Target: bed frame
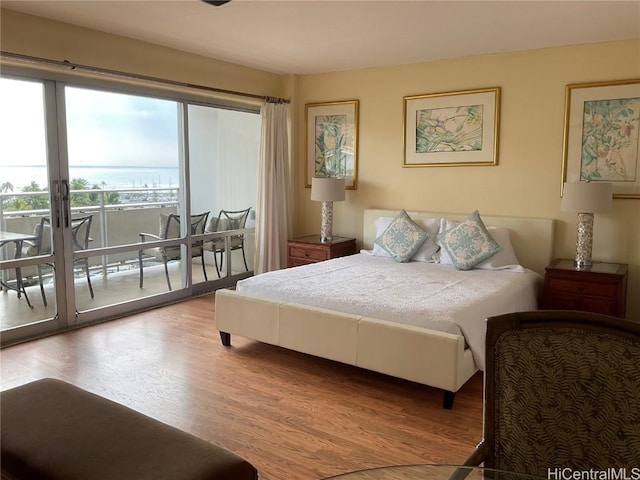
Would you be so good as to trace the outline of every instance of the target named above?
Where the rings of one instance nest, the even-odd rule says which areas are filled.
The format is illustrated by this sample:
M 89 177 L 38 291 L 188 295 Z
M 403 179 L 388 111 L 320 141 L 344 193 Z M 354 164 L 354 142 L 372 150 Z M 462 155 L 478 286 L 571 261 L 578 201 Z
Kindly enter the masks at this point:
M 244 294 L 231 290 L 221 289 L 216 292 L 215 323 L 224 346 L 231 346 L 231 334 L 238 335 L 304 353 L 356 366 L 438 388 L 444 390 L 443 407 L 452 408 L 456 393 L 478 370 L 470 349 L 466 348 L 464 336 L 362 316 Z M 544 269 L 553 255 L 554 220 L 537 218 L 492 216 L 481 215 L 486 224 L 510 229 L 513 247 L 522 265 L 544 276 Z M 375 219 L 382 216 L 394 217 L 399 210 L 367 209 L 364 213 L 362 245 L 364 249 L 371 249 L 375 240 Z M 468 215 L 442 212 L 409 212 L 413 219 L 438 218 L 464 219 Z

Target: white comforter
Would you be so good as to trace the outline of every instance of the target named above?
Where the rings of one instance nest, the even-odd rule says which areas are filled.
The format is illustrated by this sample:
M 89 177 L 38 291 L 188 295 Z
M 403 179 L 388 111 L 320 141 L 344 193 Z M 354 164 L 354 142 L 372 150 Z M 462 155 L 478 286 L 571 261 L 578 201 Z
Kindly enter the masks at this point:
M 538 292 L 543 280 L 539 275 L 529 270 L 523 273 L 507 271 L 482 270 L 460 271 L 449 265 L 419 262 L 397 263 L 393 259 L 360 254 L 312 264 L 270 272 L 245 279 L 237 283 L 237 291 L 248 294 L 370 317 L 463 335 L 472 351 L 479 368 L 484 371 L 485 319 L 489 316 L 516 311 L 537 309 Z

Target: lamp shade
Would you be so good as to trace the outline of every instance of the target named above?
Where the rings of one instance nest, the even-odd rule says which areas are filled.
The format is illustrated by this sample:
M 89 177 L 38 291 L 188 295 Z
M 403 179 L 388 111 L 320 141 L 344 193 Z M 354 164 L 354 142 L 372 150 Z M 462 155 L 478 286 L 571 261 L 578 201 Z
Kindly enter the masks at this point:
M 345 200 L 345 178 L 329 177 L 313 177 L 311 187 L 311 200 L 316 201 L 324 201 L 328 202 Z
M 561 205 L 561 211 L 584 213 L 600 213 L 609 211 L 612 207 L 612 195 L 613 191 L 611 183 L 576 182 L 578 183 L 565 183 Z

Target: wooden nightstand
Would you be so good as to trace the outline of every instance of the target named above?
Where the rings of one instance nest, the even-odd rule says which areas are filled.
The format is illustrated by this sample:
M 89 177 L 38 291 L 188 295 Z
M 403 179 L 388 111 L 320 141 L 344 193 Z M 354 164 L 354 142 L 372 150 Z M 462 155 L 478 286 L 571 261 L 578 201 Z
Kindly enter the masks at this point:
M 332 241 L 328 243 L 321 243 L 319 235 L 309 235 L 307 236 L 299 237 L 288 241 L 288 247 L 287 251 L 288 255 L 287 264 L 288 267 L 296 266 L 323 261 L 329 259 L 353 254 L 357 253 L 356 246 L 356 242 L 354 238 L 334 237 Z
M 546 269 L 543 302 L 543 309 L 554 309 L 577 310 L 605 314 L 624 318 L 626 305 L 627 265 L 623 264 L 598 262 L 585 269 L 576 269 L 573 260 L 554 260 Z

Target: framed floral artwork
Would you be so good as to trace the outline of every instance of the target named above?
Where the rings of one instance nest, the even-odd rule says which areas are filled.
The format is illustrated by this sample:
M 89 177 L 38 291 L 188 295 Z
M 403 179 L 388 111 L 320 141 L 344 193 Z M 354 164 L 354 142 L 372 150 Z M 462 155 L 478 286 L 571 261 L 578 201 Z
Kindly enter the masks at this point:
M 310 187 L 312 177 L 345 177 L 346 189 L 356 190 L 357 186 L 357 173 L 358 157 L 357 153 L 359 100 L 318 103 L 306 104 L 305 129 L 305 150 L 306 154 L 305 171 L 305 187 Z
M 484 89 L 429 94 L 404 97 L 404 156 L 403 167 L 451 166 L 498 165 L 498 142 L 500 99 L 500 87 Z
M 565 121 L 562 178 L 562 190 L 565 182 L 576 182 L 583 181 L 612 183 L 615 198 L 640 198 L 640 79 L 567 85 L 565 100 Z

